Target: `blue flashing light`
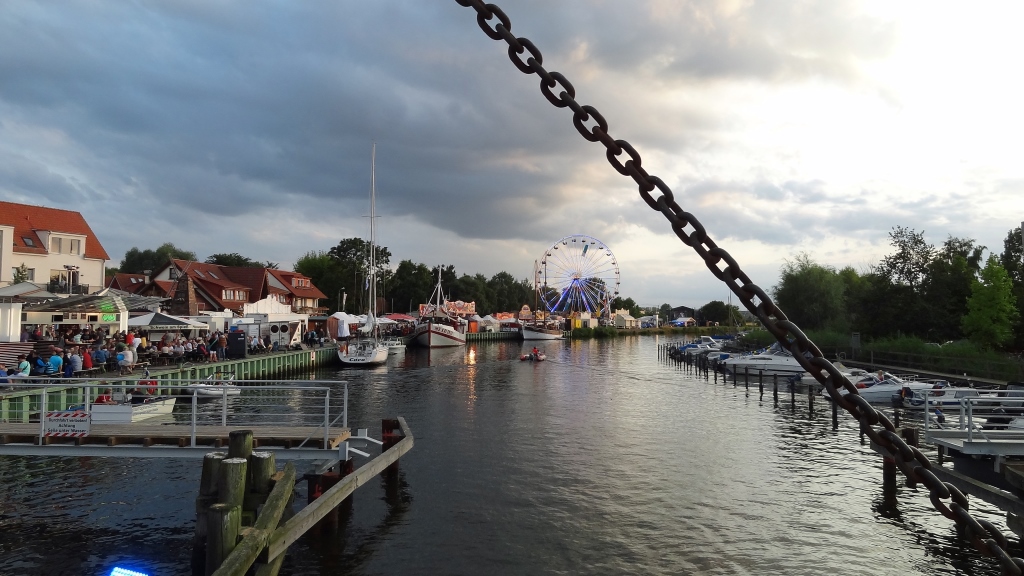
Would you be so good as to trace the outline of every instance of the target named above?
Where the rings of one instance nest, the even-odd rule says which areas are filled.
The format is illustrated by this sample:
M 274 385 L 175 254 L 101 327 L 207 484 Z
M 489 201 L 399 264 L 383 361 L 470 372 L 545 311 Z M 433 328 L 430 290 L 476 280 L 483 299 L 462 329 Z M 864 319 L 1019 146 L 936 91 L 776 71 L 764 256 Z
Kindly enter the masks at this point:
M 115 567 L 112 571 L 109 576 L 150 576 L 146 573 L 140 572 L 132 570 L 119 567 Z

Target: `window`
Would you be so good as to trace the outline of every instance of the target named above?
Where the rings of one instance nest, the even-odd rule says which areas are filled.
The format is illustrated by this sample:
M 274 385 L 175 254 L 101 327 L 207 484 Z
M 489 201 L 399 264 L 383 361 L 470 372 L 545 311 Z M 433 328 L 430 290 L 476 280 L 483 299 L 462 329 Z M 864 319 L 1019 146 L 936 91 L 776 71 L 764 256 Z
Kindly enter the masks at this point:
M 209 272 L 209 273 L 211 277 L 215 279 L 219 279 L 219 277 L 212 271 Z
M 25 268 L 26 276 L 25 280 L 31 282 L 35 281 L 35 268 Z M 13 267 L 12 270 L 12 277 L 16 276 L 19 272 L 20 267 Z
M 69 253 L 72 255 L 79 255 L 81 248 L 81 240 L 77 239 L 71 239 L 67 242 L 69 245 Z
M 22 237 L 23 242 L 26 247 L 35 247 L 34 240 L 28 237 Z
M 51 235 L 50 240 L 50 252 L 58 254 L 61 253 L 62 243 L 62 238 Z
M 136 278 L 132 277 L 131 279 L 130 277 L 130 281 L 132 284 L 136 284 L 137 282 Z
M 200 277 L 204 279 L 206 279 L 206 278 L 202 271 L 198 270 L 196 270 L 196 274 Z

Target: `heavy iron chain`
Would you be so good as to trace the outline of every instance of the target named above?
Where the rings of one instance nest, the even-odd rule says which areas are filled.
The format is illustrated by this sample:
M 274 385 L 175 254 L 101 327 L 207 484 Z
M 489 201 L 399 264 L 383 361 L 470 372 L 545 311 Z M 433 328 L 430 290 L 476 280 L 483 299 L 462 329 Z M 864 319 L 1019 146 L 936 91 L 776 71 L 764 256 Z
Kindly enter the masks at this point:
M 506 42 L 511 62 L 522 72 L 540 76 L 540 91 L 553 106 L 573 110 L 573 125 L 585 140 L 604 144 L 607 160 L 617 172 L 633 179 L 638 186 L 640 195 L 649 206 L 665 216 L 675 234 L 702 258 L 711 272 L 726 285 L 815 379 L 824 385 L 833 399 L 859 421 L 861 430 L 876 444 L 889 453 L 907 478 L 928 487 L 932 504 L 941 514 L 954 521 L 983 555 L 998 557 L 1004 575 L 1020 576 L 1024 571 L 1024 560 L 1007 554 L 1007 539 L 992 523 L 970 516 L 967 497 L 952 484 L 942 482 L 931 470 L 932 464 L 919 449 L 906 443 L 889 419 L 860 396 L 857 389 L 821 352 L 817 346 L 774 303 L 762 288 L 754 284 L 731 255 L 712 240 L 696 217 L 679 206 L 671 189 L 659 178 L 650 174 L 643 168 L 640 154 L 625 140 L 613 139 L 608 132 L 608 123 L 595 107 L 577 102 L 573 86 L 561 73 L 548 71 L 543 66 L 543 55 L 530 40 L 512 35 L 510 19 L 498 6 L 478 0 L 456 0 L 462 7 L 471 7 L 477 12 L 477 24 L 489 38 Z M 837 391 L 840 385 L 849 392 L 844 396 Z M 656 189 L 662 194 L 656 198 L 650 194 Z M 624 152 L 628 158 L 623 163 L 620 158 Z

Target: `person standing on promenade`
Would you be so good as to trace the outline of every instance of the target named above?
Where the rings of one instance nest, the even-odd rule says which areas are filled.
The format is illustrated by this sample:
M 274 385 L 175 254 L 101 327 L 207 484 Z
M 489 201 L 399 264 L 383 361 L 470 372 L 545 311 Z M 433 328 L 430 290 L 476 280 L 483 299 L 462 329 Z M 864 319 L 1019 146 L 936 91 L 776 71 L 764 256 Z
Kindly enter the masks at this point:
M 226 360 L 226 351 L 228 344 L 227 338 L 225 333 L 219 333 L 217 341 L 217 355 L 219 360 Z

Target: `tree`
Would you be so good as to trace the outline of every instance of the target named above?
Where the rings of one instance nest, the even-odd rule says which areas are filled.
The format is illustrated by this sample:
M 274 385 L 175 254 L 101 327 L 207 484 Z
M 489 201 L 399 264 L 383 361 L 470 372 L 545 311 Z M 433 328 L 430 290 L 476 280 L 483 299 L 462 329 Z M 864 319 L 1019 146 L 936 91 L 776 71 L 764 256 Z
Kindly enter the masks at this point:
M 477 313 L 481 315 L 487 314 L 493 311 L 493 294 L 488 284 L 487 278 L 482 274 L 479 273 L 472 276 L 465 274 L 458 279 L 451 291 L 451 296 L 453 299 L 460 300 L 467 302 L 475 302 Z
M 708 303 L 698 309 L 697 313 L 699 324 L 704 325 L 709 322 L 714 323 L 716 322 L 723 326 L 728 325 L 734 326 L 743 324 L 741 315 L 738 307 L 734 305 L 728 305 L 721 301 L 716 300 Z
M 1021 228 L 1017 227 L 1009 231 L 1004 241 L 1004 250 L 1000 257 L 1000 262 L 1010 277 L 1013 285 L 1016 306 L 1019 311 L 1024 311 L 1024 240 Z M 1015 345 L 1018 349 L 1024 347 L 1024 322 L 1020 319 L 1014 324 Z
M 164 266 L 172 259 L 195 261 L 197 258 L 195 253 L 175 247 L 172 243 L 168 242 L 163 244 L 154 250 L 140 250 L 135 247 L 128 250 L 119 266 L 119 271 L 123 273 L 142 274 L 146 270 L 154 271 Z
M 914 293 L 920 285 L 927 272 L 927 265 L 932 260 L 935 249 L 924 241 L 923 232 L 918 233 L 911 229 L 896 226 L 889 234 L 891 245 L 896 249 L 895 253 L 884 257 L 879 267 L 879 273 L 887 277 L 894 284 L 908 285 Z
M 981 270 L 980 279 L 974 281 L 970 298 L 967 303 L 968 311 L 962 321 L 962 328 L 967 336 L 982 347 L 991 349 L 1001 347 L 1012 339 L 1012 327 L 1018 316 L 1018 311 L 1014 304 L 1011 280 L 1005 269 L 1001 266 L 995 256 L 990 256 L 985 267 Z
M 325 251 L 311 251 L 298 258 L 295 263 L 294 270 L 299 273 L 310 278 L 312 284 L 320 289 L 328 297 L 323 304 L 333 311 L 339 311 L 342 307 L 342 295 L 345 289 L 343 270 L 336 260 Z
M 410 312 L 417 310 L 419 304 L 426 303 L 431 294 L 434 284 L 434 279 L 427 265 L 414 263 L 410 260 L 402 260 L 392 275 L 389 290 L 390 297 L 394 302 L 394 309 L 399 310 L 406 310 Z
M 12 280 L 12 284 L 17 284 L 29 281 L 29 276 L 28 269 L 27 265 L 23 262 L 20 266 L 14 268 Z
M 534 293 L 531 282 L 525 279 L 517 281 L 510 273 L 503 271 L 494 275 L 487 283 L 488 288 L 493 296 L 493 303 L 494 311 L 518 311 L 524 305 L 533 305 Z
M 849 324 L 846 312 L 844 295 L 845 283 L 834 268 L 818 264 L 812 260 L 808 254 L 800 253 L 792 260 L 786 260 L 783 265 L 779 284 L 773 288 L 775 302 L 785 313 L 787 317 L 803 329 L 820 329 L 829 328 L 839 330 L 846 330 Z
M 672 306 L 667 303 L 663 303 L 658 310 L 659 318 L 661 322 L 667 322 L 672 320 Z
M 983 262 L 982 258 L 985 247 L 978 245 L 971 239 L 963 239 L 950 236 L 936 253 L 927 266 L 927 272 L 921 287 L 922 319 L 918 333 L 929 340 L 940 341 L 959 339 L 962 335 L 960 328 L 962 318 L 966 309 L 966 303 L 972 289 L 972 283 L 975 279 Z
M 214 264 L 222 266 L 239 267 L 244 267 L 265 268 L 264 263 L 250 259 L 237 253 L 224 254 L 213 254 L 206 259 L 204 263 Z

